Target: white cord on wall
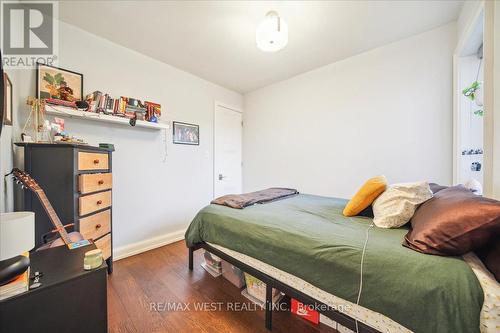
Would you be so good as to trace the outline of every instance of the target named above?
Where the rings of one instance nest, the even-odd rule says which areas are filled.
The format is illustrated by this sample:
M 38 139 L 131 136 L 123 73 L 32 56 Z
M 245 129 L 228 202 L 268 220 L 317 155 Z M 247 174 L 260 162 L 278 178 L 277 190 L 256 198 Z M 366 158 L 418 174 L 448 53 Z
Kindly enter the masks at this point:
M 168 137 L 167 129 L 164 129 L 164 141 L 163 139 L 164 149 L 165 149 L 164 152 L 163 163 L 166 163 L 168 155 L 168 152 L 167 148 L 168 144 L 168 140 L 167 135 Z
M 362 290 L 363 284 L 363 270 L 364 258 L 368 241 L 369 237 L 369 232 L 372 227 L 374 227 L 374 226 L 373 222 L 366 230 L 366 236 L 362 252 L 360 267 L 360 278 L 359 289 L 357 298 L 356 305 L 359 305 Z M 356 332 L 359 333 L 358 322 L 357 318 L 355 321 L 356 327 Z

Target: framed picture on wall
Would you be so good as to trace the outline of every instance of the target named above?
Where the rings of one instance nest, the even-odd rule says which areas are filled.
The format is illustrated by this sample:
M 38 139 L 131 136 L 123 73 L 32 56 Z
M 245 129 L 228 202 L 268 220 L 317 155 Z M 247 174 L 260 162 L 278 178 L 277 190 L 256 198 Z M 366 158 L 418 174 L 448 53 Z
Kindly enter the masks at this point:
M 36 88 L 37 86 L 37 98 L 44 99 L 50 98 L 72 102 L 82 100 L 83 98 L 83 74 L 56 67 L 51 66 L 39 63 L 37 63 Z
M 199 145 L 199 126 L 194 124 L 190 124 L 181 122 L 177 122 L 173 121 L 173 144 Z
M 3 105 L 3 124 L 6 125 L 12 125 L 12 121 L 13 117 L 12 112 L 13 106 L 13 94 L 12 83 L 10 80 L 9 76 L 5 73 L 3 75 L 4 98 Z

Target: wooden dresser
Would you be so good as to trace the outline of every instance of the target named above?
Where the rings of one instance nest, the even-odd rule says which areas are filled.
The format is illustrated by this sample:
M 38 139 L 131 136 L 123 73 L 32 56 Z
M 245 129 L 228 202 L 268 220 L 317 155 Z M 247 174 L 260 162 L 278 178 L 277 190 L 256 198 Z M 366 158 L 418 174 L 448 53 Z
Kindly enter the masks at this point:
M 24 170 L 33 177 L 44 190 L 63 224 L 69 224 L 74 223 L 74 229 L 68 227 L 68 231 L 75 230 L 80 232 L 87 239 L 92 239 L 97 247 L 101 249 L 108 265 L 108 272 L 112 273 L 112 151 L 106 149 L 84 145 L 64 144 L 17 143 L 18 146 L 24 147 Z M 37 247 L 43 243 L 42 237 L 53 229 L 51 222 L 37 198 L 32 192 L 24 191 L 22 195 L 20 210 L 26 210 L 35 212 L 35 241 Z

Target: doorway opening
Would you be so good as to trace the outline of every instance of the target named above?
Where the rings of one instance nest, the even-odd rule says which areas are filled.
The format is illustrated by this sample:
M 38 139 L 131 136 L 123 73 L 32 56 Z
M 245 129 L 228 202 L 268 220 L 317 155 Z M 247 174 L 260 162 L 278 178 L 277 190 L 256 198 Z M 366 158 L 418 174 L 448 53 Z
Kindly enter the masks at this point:
M 483 170 L 484 162 L 484 108 L 483 103 L 484 81 L 483 38 L 484 30 L 484 10 L 481 8 L 478 14 L 470 27 L 462 44 L 455 54 L 455 115 L 454 136 L 455 140 L 454 163 L 454 184 L 466 184 L 476 190 L 481 195 L 484 182 Z

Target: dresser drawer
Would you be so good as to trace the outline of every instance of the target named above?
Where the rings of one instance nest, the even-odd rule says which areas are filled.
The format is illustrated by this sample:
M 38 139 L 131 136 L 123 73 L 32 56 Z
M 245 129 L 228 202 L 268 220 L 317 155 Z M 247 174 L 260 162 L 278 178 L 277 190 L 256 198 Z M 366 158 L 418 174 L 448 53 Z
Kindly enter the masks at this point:
M 78 176 L 79 182 L 78 180 L 79 186 L 79 192 L 83 194 L 88 193 L 94 192 L 102 190 L 111 189 L 112 187 L 112 173 L 99 173 L 95 174 L 82 174 Z
M 78 169 L 83 171 L 88 170 L 105 170 L 109 169 L 109 165 L 108 154 L 104 153 L 78 152 Z
M 98 210 L 100 210 L 111 206 L 112 198 L 111 191 L 107 191 L 94 194 L 79 197 L 79 214 L 80 216 L 88 214 Z
M 99 238 L 106 234 L 111 232 L 111 210 L 108 210 L 86 217 L 79 220 L 79 231 L 85 239 L 92 239 L 94 240 Z
M 107 235 L 101 238 L 94 242 L 97 248 L 101 249 L 103 253 L 103 258 L 104 260 L 108 259 L 111 255 L 111 234 L 107 234 Z

